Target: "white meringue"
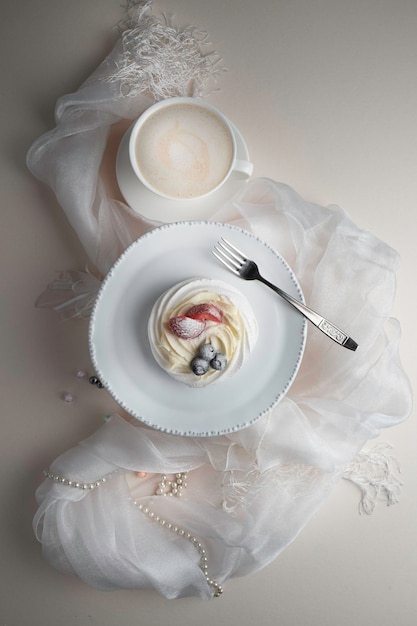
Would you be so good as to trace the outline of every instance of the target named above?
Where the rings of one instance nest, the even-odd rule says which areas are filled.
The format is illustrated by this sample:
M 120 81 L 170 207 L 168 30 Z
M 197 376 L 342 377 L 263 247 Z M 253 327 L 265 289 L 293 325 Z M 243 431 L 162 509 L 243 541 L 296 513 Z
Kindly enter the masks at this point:
M 248 357 L 256 343 L 258 335 L 258 327 L 256 319 L 247 299 L 235 288 L 221 281 L 205 278 L 192 278 L 175 285 L 161 295 L 153 307 L 149 318 L 148 333 L 152 352 L 159 366 L 177 380 L 192 387 L 204 387 L 210 384 L 228 379 L 238 371 Z M 222 323 L 207 321 L 204 331 L 198 337 L 185 339 L 179 337 L 171 331 L 168 324 L 170 318 L 185 314 L 192 306 L 204 303 L 213 303 L 222 313 Z M 199 347 L 206 343 L 211 343 L 217 352 L 223 353 L 227 359 L 226 369 L 220 370 L 209 368 L 207 373 L 201 376 L 194 375 L 190 367 L 191 360 L 197 355 Z

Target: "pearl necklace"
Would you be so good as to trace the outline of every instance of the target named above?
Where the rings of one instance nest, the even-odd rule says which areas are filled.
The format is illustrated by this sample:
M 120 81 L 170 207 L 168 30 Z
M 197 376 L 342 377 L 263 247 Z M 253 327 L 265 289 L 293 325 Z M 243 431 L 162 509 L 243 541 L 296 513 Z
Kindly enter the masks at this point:
M 162 518 L 153 512 L 149 506 L 143 504 L 137 499 L 129 498 L 137 509 L 147 517 L 151 521 L 187 540 L 192 544 L 197 551 L 200 557 L 199 566 L 204 575 L 208 585 L 213 587 L 213 596 L 218 597 L 223 593 L 223 589 L 221 585 L 210 577 L 208 570 L 208 561 L 207 552 L 203 545 L 199 539 L 184 529 Z M 163 475 L 155 495 L 162 496 L 172 496 L 181 497 L 183 490 L 187 485 L 186 480 L 188 475 L 187 472 L 176 473 L 174 481 L 167 481 L 167 475 Z M 44 470 L 44 476 L 50 480 L 65 486 L 83 490 L 92 490 L 105 484 L 110 477 L 116 472 L 92 482 L 85 483 L 71 480 L 60 475 L 54 474 L 49 470 Z
M 206 550 L 201 542 L 194 536 L 185 530 L 171 523 L 157 515 L 152 511 L 150 507 L 141 503 L 137 500 L 133 500 L 133 504 L 145 515 L 152 521 L 189 541 L 196 549 L 200 556 L 199 566 L 203 573 L 208 584 L 214 588 L 214 597 L 219 597 L 223 592 L 222 586 L 214 580 L 211 579 L 208 572 L 208 559 Z
M 102 485 L 106 483 L 111 476 L 101 478 L 94 482 L 86 483 L 74 481 L 53 473 L 48 470 L 44 470 L 43 473 L 45 477 L 53 481 L 69 487 L 71 487 L 83 490 L 91 490 Z

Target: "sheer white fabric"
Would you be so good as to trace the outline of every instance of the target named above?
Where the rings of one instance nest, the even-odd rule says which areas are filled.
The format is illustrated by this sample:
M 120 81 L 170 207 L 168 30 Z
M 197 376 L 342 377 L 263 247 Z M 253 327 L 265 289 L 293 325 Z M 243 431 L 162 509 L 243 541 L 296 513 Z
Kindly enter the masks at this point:
M 232 222 L 255 233 L 282 254 L 295 272 L 309 304 L 344 329 L 360 343 L 357 352 L 345 351 L 310 326 L 302 367 L 289 393 L 268 415 L 249 428 L 227 436 L 196 439 L 167 435 L 114 415 L 99 431 L 54 461 L 50 471 L 73 481 L 93 482 L 107 475 L 112 478 L 95 490 L 79 490 L 47 479 L 37 491 L 39 507 L 33 524 L 47 561 L 62 571 L 74 573 L 90 585 L 103 589 L 152 587 L 168 598 L 192 595 L 208 598 L 213 594 L 199 566 L 199 555 L 190 543 L 154 523 L 133 505 L 132 497 L 152 506 L 154 512 L 199 537 L 208 550 L 210 575 L 218 581 L 249 574 L 269 563 L 295 538 L 366 441 L 406 418 L 411 408 L 411 390 L 399 358 L 400 325 L 392 316 L 398 254 L 368 231 L 361 230 L 340 207 L 326 208 L 307 202 L 288 186 L 264 178 L 248 183 L 236 197 L 211 215 L 211 220 Z M 119 45 L 77 93 L 62 98 L 57 105 L 57 127 L 34 143 L 27 157 L 31 171 L 55 191 L 57 198 L 95 266 L 104 274 L 122 251 L 138 234 L 153 227 L 108 194 L 100 167 L 111 125 L 123 118 L 133 119 L 154 100 L 155 94 L 139 89 L 125 97 L 117 72 L 122 65 L 123 46 Z M 189 470 L 188 486 L 182 499 L 153 496 L 160 474 Z M 67 285 L 81 280 L 84 313 L 99 283 L 68 274 L 59 278 Z M 74 290 L 70 286 L 70 295 L 50 300 L 57 307 L 68 298 L 73 311 Z M 149 472 L 147 478 L 136 478 L 135 471 Z
M 200 96 L 220 71 L 219 58 L 215 52 L 206 50 L 206 36 L 192 27 L 176 28 L 165 20 L 159 20 L 151 14 L 151 2 L 144 3 L 128 2 L 129 11 L 120 26 L 123 30 L 113 50 L 97 69 L 76 92 L 62 97 L 57 102 L 55 111 L 56 127 L 33 143 L 27 155 L 27 165 L 34 175 L 53 189 L 59 202 L 93 262 L 100 272 L 106 273 L 119 254 L 135 237 L 132 232 L 139 233 L 141 225 L 136 224 L 133 230 L 127 226 L 136 217 L 127 206 L 109 196 L 100 166 L 111 127 L 122 120 L 133 120 L 157 99 L 178 96 Z M 145 222 L 145 228 L 151 225 Z

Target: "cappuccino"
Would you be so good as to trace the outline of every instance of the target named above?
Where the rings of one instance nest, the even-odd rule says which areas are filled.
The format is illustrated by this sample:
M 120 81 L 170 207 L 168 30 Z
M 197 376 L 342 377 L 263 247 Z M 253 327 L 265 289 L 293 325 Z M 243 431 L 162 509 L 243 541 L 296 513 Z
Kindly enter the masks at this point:
M 174 103 L 156 110 L 143 122 L 136 137 L 135 152 L 136 166 L 142 179 L 151 189 L 167 197 L 180 199 L 195 198 L 207 194 L 222 184 L 229 174 L 234 162 L 234 141 L 229 128 L 221 118 L 209 109 L 196 103 Z

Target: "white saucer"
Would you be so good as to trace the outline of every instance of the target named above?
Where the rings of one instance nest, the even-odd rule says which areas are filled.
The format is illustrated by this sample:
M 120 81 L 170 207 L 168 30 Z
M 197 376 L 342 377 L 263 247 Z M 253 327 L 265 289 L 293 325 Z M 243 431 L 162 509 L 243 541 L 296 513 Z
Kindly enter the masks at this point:
M 250 233 L 232 225 L 213 222 L 182 222 L 154 228 L 136 241 L 125 251 L 107 275 L 100 290 L 91 316 L 89 338 L 91 359 L 98 377 L 119 405 L 136 418 L 151 427 L 171 434 L 189 436 L 213 436 L 232 432 L 248 426 L 260 418 L 288 392 L 300 365 L 305 345 L 306 333 L 306 320 L 277 295 L 259 282 L 242 280 L 221 265 L 210 252 L 222 235 L 257 260 L 264 274 L 296 298 L 303 301 L 303 296 L 295 276 L 287 264 L 273 249 Z M 250 302 L 258 323 L 259 335 L 253 351 L 239 371 L 232 377 L 216 385 L 200 388 L 191 388 L 173 379 L 156 362 L 152 354 L 147 332 L 149 315 L 157 298 L 175 283 L 197 276 L 219 279 L 238 289 Z
M 207 197 L 193 200 L 178 201 L 159 198 L 144 186 L 135 174 L 129 159 L 129 139 L 131 131 L 131 126 L 122 139 L 118 150 L 116 162 L 116 175 L 120 190 L 127 204 L 137 213 L 147 219 L 158 222 L 167 223 L 182 221 L 206 220 L 219 208 L 245 185 L 248 179 L 237 172 L 233 172 L 225 184 L 218 190 Z M 250 161 L 248 150 L 244 140 L 238 129 L 229 120 L 235 135 L 237 150 L 237 159 Z

